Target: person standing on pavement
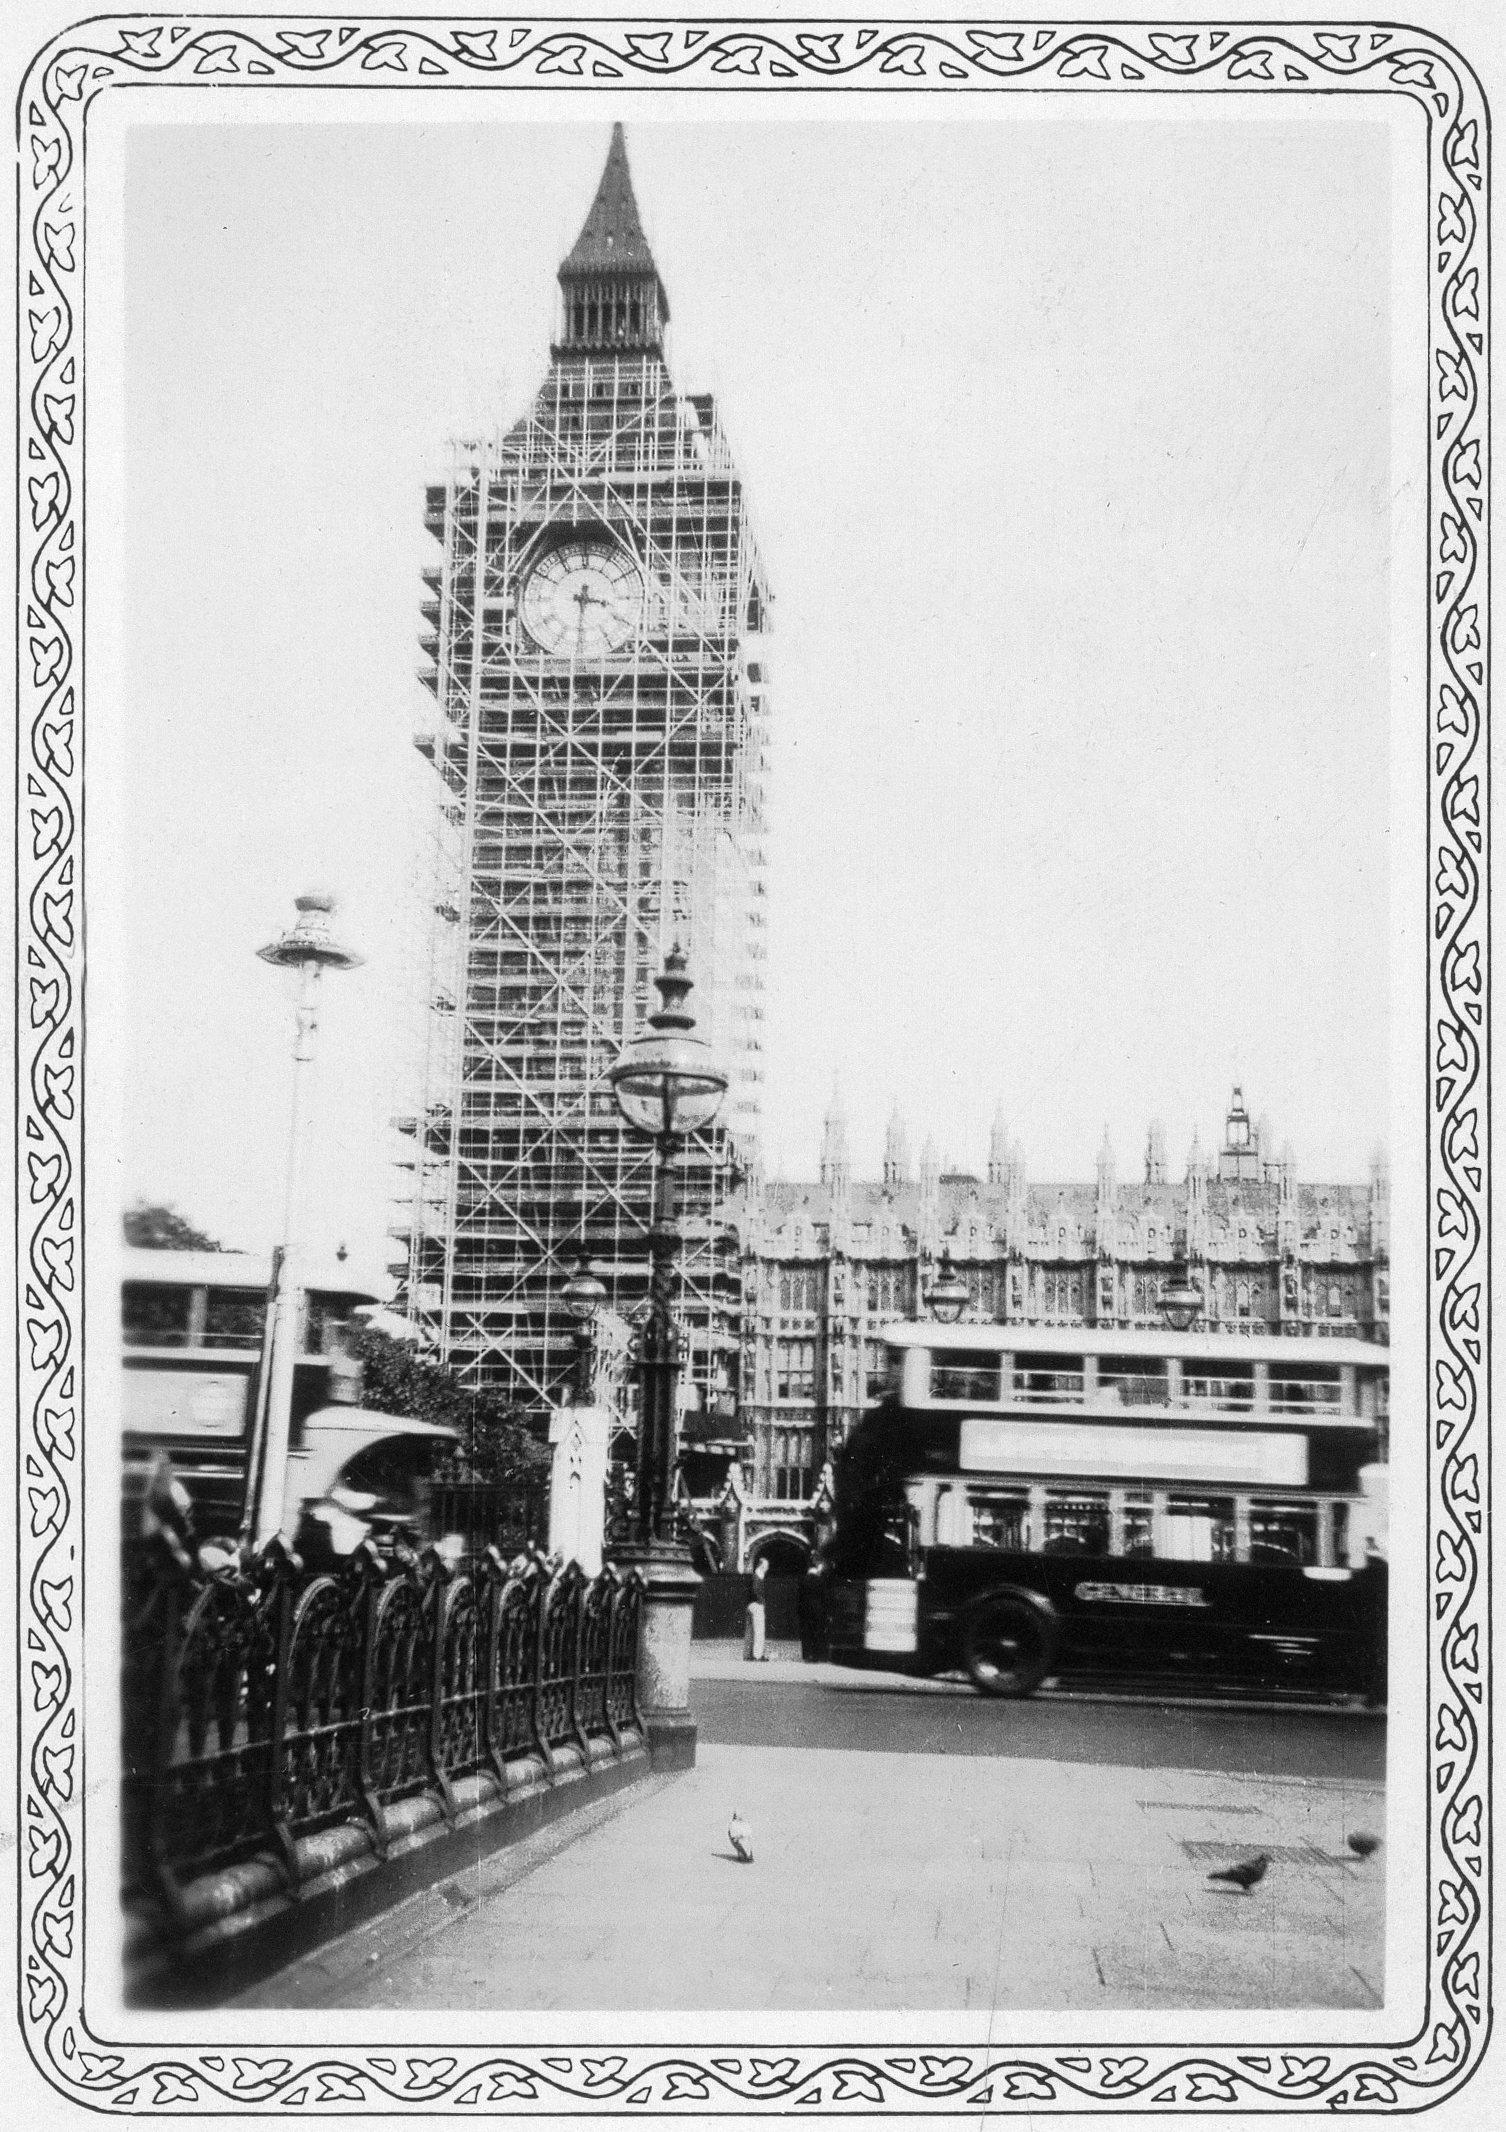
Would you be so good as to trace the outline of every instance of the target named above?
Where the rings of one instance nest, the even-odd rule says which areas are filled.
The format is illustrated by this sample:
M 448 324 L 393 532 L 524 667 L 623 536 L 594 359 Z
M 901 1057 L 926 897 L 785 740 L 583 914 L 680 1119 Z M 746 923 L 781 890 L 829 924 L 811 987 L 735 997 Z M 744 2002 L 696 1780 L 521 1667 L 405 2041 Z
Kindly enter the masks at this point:
M 829 1655 L 827 1564 L 819 1552 L 814 1556 L 798 1587 L 797 1602 L 802 1660 L 808 1663 L 824 1661 Z
M 767 1563 L 760 1557 L 753 1571 L 745 1622 L 744 1661 L 766 1662 L 766 1605 Z

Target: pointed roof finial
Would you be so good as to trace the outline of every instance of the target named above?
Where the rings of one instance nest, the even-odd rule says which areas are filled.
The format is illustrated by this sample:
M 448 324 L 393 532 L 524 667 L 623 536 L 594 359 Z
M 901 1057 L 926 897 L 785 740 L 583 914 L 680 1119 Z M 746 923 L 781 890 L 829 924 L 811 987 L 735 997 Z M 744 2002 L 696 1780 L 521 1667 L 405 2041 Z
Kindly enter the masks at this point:
M 643 230 L 629 169 L 622 125 L 618 122 L 613 128 L 607 159 L 594 199 L 575 244 L 559 269 L 561 279 L 606 273 L 657 274 L 656 265 Z M 663 317 L 668 318 L 667 300 L 663 306 Z

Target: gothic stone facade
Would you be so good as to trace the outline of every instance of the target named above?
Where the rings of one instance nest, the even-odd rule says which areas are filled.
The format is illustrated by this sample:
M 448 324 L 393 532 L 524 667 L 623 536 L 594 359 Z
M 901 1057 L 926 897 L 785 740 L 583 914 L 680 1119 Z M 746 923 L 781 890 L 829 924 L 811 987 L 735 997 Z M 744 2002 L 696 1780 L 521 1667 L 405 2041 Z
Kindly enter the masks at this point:
M 1181 1181 L 1168 1178 L 1163 1133 L 1151 1127 L 1142 1175 L 1122 1181 L 1106 1137 L 1092 1182 L 1030 1180 L 1020 1148 L 996 1120 L 985 1177 L 942 1171 L 930 1145 L 913 1180 L 899 1121 L 890 1126 L 882 1181 L 850 1178 L 844 1122 L 835 1107 L 827 1121 L 820 1174 L 813 1182 L 751 1180 L 742 1212 L 741 1452 L 754 1498 L 801 1501 L 815 1496 L 823 1468 L 876 1390 L 884 1325 L 926 1314 L 924 1297 L 944 1250 L 971 1291 L 963 1321 L 1160 1328 L 1157 1298 L 1174 1262 L 1184 1260 L 1206 1299 L 1202 1326 L 1220 1332 L 1388 1338 L 1388 1184 L 1384 1158 L 1377 1153 L 1365 1184 L 1301 1181 L 1289 1146 L 1272 1157 L 1268 1127 L 1253 1127 L 1236 1089 L 1219 1152 L 1206 1159 L 1195 1140 Z

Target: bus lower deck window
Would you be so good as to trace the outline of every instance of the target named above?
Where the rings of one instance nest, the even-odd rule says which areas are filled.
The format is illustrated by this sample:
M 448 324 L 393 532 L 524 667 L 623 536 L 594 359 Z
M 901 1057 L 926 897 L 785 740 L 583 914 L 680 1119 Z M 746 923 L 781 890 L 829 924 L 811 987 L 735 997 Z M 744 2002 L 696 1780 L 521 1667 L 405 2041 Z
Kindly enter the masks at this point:
M 1084 1494 L 1058 1494 L 1047 1492 L 1044 1509 L 1043 1552 L 1103 1555 L 1109 1553 L 1109 1505 L 1107 1497 Z
M 1311 1566 L 1318 1562 L 1318 1512 L 1314 1505 L 1277 1505 L 1256 1503 L 1251 1506 L 1249 1556 L 1250 1561 L 1282 1562 Z
M 1233 1498 L 1172 1495 L 1167 1498 L 1163 1538 L 1155 1551 L 1166 1559 L 1188 1561 L 1233 1562 L 1236 1558 L 1236 1534 Z
M 1016 1552 L 1027 1551 L 1029 1546 L 1029 1498 L 1023 1492 L 1018 1494 L 973 1495 L 970 1499 L 972 1518 L 972 1541 L 974 1545 Z
M 1154 1553 L 1154 1533 L 1153 1506 L 1149 1496 L 1127 1498 L 1124 1505 L 1122 1519 L 1122 1545 L 1114 1551 L 1128 1557 L 1151 1557 Z

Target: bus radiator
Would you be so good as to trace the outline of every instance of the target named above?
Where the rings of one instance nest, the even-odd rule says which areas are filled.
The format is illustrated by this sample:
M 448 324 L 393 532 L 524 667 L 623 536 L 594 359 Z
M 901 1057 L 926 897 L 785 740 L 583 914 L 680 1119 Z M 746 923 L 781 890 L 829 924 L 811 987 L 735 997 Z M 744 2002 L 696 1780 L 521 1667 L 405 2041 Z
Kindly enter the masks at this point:
M 865 1592 L 863 1645 L 866 1650 L 897 1653 L 914 1653 L 917 1648 L 917 1619 L 918 1591 L 915 1583 L 907 1579 L 876 1579 L 866 1581 Z

